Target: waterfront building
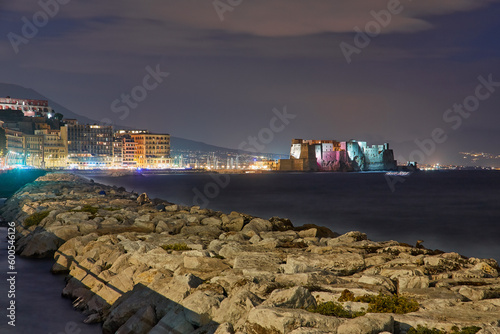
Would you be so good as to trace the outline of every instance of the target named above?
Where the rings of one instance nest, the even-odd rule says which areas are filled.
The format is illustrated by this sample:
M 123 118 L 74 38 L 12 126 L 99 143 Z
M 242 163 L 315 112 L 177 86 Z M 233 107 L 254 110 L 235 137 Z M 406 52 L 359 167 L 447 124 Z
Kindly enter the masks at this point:
M 8 152 L 6 164 L 10 166 L 29 166 L 39 168 L 62 168 L 66 167 L 67 151 L 67 147 L 65 142 L 61 136 L 60 131 L 47 129 L 35 130 L 35 134 L 28 134 L 18 131 L 10 129 L 6 129 L 7 147 Z
M 113 133 L 112 126 L 93 125 L 67 124 L 61 127 L 61 135 L 67 144 L 68 158 L 67 164 L 71 168 L 105 168 L 113 166 Z
M 249 168 L 253 170 L 276 170 L 277 168 L 277 161 L 269 159 L 262 159 L 255 161 L 251 164 L 250 164 Z
M 135 141 L 131 138 L 123 138 L 123 161 L 122 163 L 123 167 L 137 167 L 137 163 L 135 160 L 136 149 L 136 145 Z
M 116 140 L 121 142 L 122 150 L 122 159 L 121 167 L 130 168 L 136 168 L 138 165 L 136 159 L 136 153 L 137 145 L 131 135 L 144 134 L 149 134 L 149 130 L 141 130 L 135 129 L 133 130 L 120 130 L 116 131 L 114 135 Z
M 123 139 L 114 137 L 113 140 L 113 167 L 118 168 L 122 167 L 123 163 Z
M 43 141 L 43 135 L 33 134 L 32 135 L 28 134 L 23 134 L 24 140 L 24 151 L 26 155 L 25 163 L 27 166 L 31 166 L 41 168 L 43 168 L 43 156 L 44 152 Z
M 168 168 L 172 166 L 172 160 L 170 157 L 170 134 L 137 133 L 130 134 L 136 146 L 135 149 L 134 161 L 137 163 L 137 167 L 146 168 Z
M 9 109 L 22 111 L 25 117 L 46 117 L 51 118 L 54 114 L 53 110 L 49 105 L 47 100 L 26 99 L 22 99 L 6 97 L 7 98 L 0 98 L 0 111 Z
M 25 142 L 25 138 L 22 132 L 13 129 L 5 128 L 6 146 L 7 154 L 5 158 L 5 166 L 24 166 L 26 163 L 24 152 Z
M 42 157 L 42 163 L 40 167 L 45 168 L 63 168 L 67 167 L 68 148 L 67 144 L 65 140 L 61 135 L 61 130 L 53 130 L 45 129 L 43 130 L 35 130 L 35 135 L 40 136 L 42 139 L 43 154 Z

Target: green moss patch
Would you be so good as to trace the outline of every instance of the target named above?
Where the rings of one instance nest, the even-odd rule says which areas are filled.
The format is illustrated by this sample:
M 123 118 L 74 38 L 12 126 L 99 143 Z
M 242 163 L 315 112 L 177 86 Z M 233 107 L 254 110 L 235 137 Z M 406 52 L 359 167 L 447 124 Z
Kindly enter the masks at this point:
M 47 210 L 47 211 L 38 212 L 31 215 L 25 219 L 24 224 L 27 227 L 38 225 L 41 221 L 49 215 L 50 211 Z
M 311 307 L 307 309 L 310 312 L 317 313 L 328 316 L 333 316 L 343 318 L 353 318 L 363 316 L 366 312 L 352 312 L 348 310 L 344 309 L 344 308 L 341 304 L 334 302 L 330 301 L 323 303 L 319 304 L 315 307 Z
M 481 330 L 481 327 L 473 326 L 464 327 L 461 329 L 456 326 L 453 327 L 451 332 L 446 332 L 448 331 L 441 330 L 434 328 L 431 329 L 420 325 L 418 325 L 417 328 L 413 328 L 413 327 L 409 329 L 408 334 L 474 334 Z
M 389 295 L 367 295 L 356 297 L 355 298 L 353 293 L 347 289 L 344 290 L 339 298 L 339 302 L 344 302 L 348 301 L 370 303 L 367 312 L 374 313 L 393 313 L 402 314 L 419 311 L 419 305 L 417 301 L 413 299 L 405 297 Z
M 71 210 L 74 212 L 86 212 L 92 214 L 90 215 L 94 215 L 98 212 L 98 208 L 94 207 L 90 205 L 85 205 L 81 208 L 83 209 L 75 210 Z
M 169 244 L 161 246 L 163 249 L 168 251 L 169 250 L 180 251 L 193 250 L 184 243 L 176 243 L 174 244 Z

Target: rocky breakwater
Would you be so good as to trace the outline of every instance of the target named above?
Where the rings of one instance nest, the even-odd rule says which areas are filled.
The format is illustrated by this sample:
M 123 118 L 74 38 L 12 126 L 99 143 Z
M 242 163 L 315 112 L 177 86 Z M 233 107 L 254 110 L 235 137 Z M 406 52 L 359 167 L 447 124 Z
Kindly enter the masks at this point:
M 246 333 L 250 334 L 269 333 L 317 334 L 324 333 L 500 333 L 500 281 L 497 262 L 491 259 L 466 258 L 456 253 L 443 253 L 392 241 L 380 242 L 369 241 L 364 233 L 350 232 L 340 236 L 323 227 L 313 226 L 294 227 L 289 220 L 274 217 L 268 220 L 236 212 L 228 214 L 197 207 L 182 206 L 128 192 L 124 189 L 102 185 L 70 174 L 49 174 L 26 186 L 8 199 L 1 213 L 5 219 L 17 222 L 17 250 L 20 255 L 32 257 L 54 256 L 53 273 L 67 274 L 67 284 L 62 294 L 74 300 L 74 306 L 87 315 L 86 322 L 102 322 L 103 333 Z

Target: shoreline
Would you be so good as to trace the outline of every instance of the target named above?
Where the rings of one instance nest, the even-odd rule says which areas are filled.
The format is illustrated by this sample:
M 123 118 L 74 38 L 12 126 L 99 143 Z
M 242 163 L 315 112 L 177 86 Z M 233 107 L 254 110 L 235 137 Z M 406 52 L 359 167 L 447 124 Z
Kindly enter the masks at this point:
M 318 226 L 294 227 L 289 220 L 275 217 L 267 220 L 235 212 L 229 214 L 196 207 L 181 206 L 160 200 L 151 200 L 146 196 L 127 192 L 121 188 L 102 185 L 72 174 L 55 173 L 47 175 L 21 189 L 8 200 L 3 210 L 4 217 L 17 222 L 17 250 L 22 256 L 37 257 L 55 256 L 56 262 L 51 271 L 70 275 L 63 295 L 78 301 L 75 306 L 87 315 L 86 322 L 103 322 L 103 333 L 132 330 L 138 333 L 159 333 L 169 326 L 189 329 L 185 332 L 228 333 L 256 333 L 263 329 L 285 333 L 292 332 L 283 322 L 287 319 L 297 319 L 292 330 L 308 327 L 311 322 L 319 334 L 333 328 L 339 333 L 366 326 L 402 334 L 419 324 L 450 330 L 452 326 L 464 327 L 476 324 L 483 328 L 482 332 L 500 321 L 500 282 L 497 262 L 491 259 L 465 258 L 456 253 L 441 253 L 392 241 L 371 242 L 364 233 L 350 232 L 340 236 L 326 228 Z M 382 294 L 412 297 L 420 304 L 420 310 L 405 314 L 387 313 L 372 313 L 353 319 L 327 316 L 303 310 L 323 302 L 337 302 L 341 292 L 347 288 L 357 296 Z M 349 301 L 342 304 L 348 309 L 367 305 L 351 305 Z M 38 221 L 32 218 L 38 213 L 46 216 Z M 489 309 L 480 314 L 477 307 Z

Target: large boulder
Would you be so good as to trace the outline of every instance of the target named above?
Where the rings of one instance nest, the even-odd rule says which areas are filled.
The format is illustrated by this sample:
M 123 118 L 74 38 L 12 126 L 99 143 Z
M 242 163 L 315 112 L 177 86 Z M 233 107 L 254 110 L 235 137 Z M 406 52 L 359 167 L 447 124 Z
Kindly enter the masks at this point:
M 387 314 L 378 314 L 368 314 L 364 316 L 349 320 L 344 323 L 338 327 L 337 334 L 378 334 L 385 331 L 392 333 L 394 332 L 394 319 L 391 315 Z
M 184 262 L 184 258 L 182 255 L 170 254 L 162 248 L 158 247 L 145 253 L 133 252 L 129 257 L 128 261 L 133 265 L 144 264 L 153 268 L 160 269 L 167 269 L 171 271 L 174 271 L 183 266 Z
M 60 239 L 64 242 L 82 234 L 79 230 L 79 227 L 76 225 L 68 225 L 64 226 L 52 226 L 46 227 L 46 231 L 53 233 L 56 237 Z
M 196 225 L 192 226 L 186 226 L 182 227 L 181 232 L 182 235 L 191 236 L 189 235 L 194 235 L 209 239 L 217 239 L 223 232 L 221 229 L 216 226 L 210 225 L 205 226 L 199 225 Z
M 360 254 L 348 253 L 342 254 L 326 254 L 322 255 L 318 254 L 296 255 L 294 254 L 288 255 L 286 262 L 282 267 L 285 273 L 289 274 L 298 273 L 311 272 L 321 270 L 329 271 L 337 275 L 341 275 L 345 276 L 354 274 L 365 269 L 365 263 L 363 258 Z
M 182 229 L 187 223 L 184 219 L 172 219 L 174 220 L 165 221 L 161 220 L 157 223 L 155 232 L 160 233 L 165 232 L 168 234 L 175 235 L 180 233 Z
M 179 305 L 172 309 L 164 316 L 160 320 L 153 328 L 148 334 L 165 334 L 169 333 L 182 334 L 191 334 L 195 331 L 195 327 L 190 323 L 186 317 L 185 313 L 187 313 L 184 307 Z
M 241 269 L 249 271 L 255 271 L 275 273 L 279 272 L 280 265 L 282 261 L 281 257 L 275 254 L 269 253 L 248 252 L 244 252 L 235 257 L 233 269 Z
M 151 201 L 146 193 L 142 193 L 138 198 L 137 196 L 137 200 L 136 200 L 139 205 L 142 205 L 151 203 Z
M 289 309 L 258 306 L 250 311 L 245 326 L 247 333 L 263 333 L 282 334 L 289 333 L 298 328 L 307 327 L 335 333 L 343 321 L 337 317 L 326 316 L 298 309 Z
M 225 221 L 223 221 L 222 228 L 226 231 L 233 231 L 237 232 L 242 230 L 243 226 L 244 226 L 245 220 L 243 217 L 240 216 L 232 219 L 228 219 Z
M 147 334 L 154 327 L 157 322 L 156 315 L 154 310 L 152 306 L 149 305 L 144 307 L 139 310 L 122 325 L 114 334 Z
M 427 288 L 429 287 L 430 279 L 426 276 L 405 276 L 403 277 L 399 277 L 398 280 L 398 290 L 401 292 L 408 289 L 422 289 Z
M 332 239 L 327 242 L 328 246 L 334 246 L 354 243 L 360 241 L 367 240 L 367 234 L 356 231 L 352 231 L 345 234 Z
M 332 231 L 328 228 L 324 226 L 320 226 L 313 224 L 305 224 L 305 225 L 298 227 L 295 228 L 295 231 L 298 231 L 299 235 L 303 238 L 307 237 L 328 238 L 334 238 L 338 236 L 338 234 Z
M 296 308 L 305 309 L 311 306 L 316 306 L 316 300 L 311 294 L 307 288 L 301 287 L 296 287 L 288 289 L 282 289 L 274 290 L 271 294 L 262 305 L 265 306 L 270 306 L 288 308 Z
M 36 230 L 22 239 L 18 243 L 18 250 L 21 250 L 20 256 L 31 257 L 36 257 L 41 258 L 48 257 L 52 256 L 59 246 L 63 244 L 66 241 L 58 237 L 54 233 L 47 231 L 40 231 Z
M 240 320 L 244 319 L 249 311 L 256 306 L 262 303 L 262 299 L 253 293 L 245 289 L 240 289 L 239 291 L 233 294 L 228 298 L 224 299 L 221 303 L 219 309 L 215 311 L 214 317 L 214 321 L 219 323 L 223 323 L 228 322 L 234 325 L 236 325 Z
M 388 278 L 383 276 L 377 275 L 363 275 L 358 281 L 359 283 L 377 286 L 382 286 L 384 287 L 391 292 L 396 292 L 396 288 L 393 282 Z
M 250 237 L 261 232 L 265 232 L 274 230 L 273 229 L 273 224 L 268 220 L 267 220 L 260 218 L 253 218 L 248 224 L 243 227 L 242 232 Z
M 77 212 L 69 211 L 67 212 L 59 213 L 56 217 L 56 219 L 61 221 L 65 224 L 79 224 L 89 219 L 90 213 L 86 212 Z
M 219 306 L 224 296 L 214 294 L 210 292 L 202 291 L 196 291 L 190 295 L 182 301 L 182 304 L 185 308 L 184 315 L 188 322 L 194 326 L 199 327 L 206 325 L 210 323 L 212 318 L 215 311 Z

